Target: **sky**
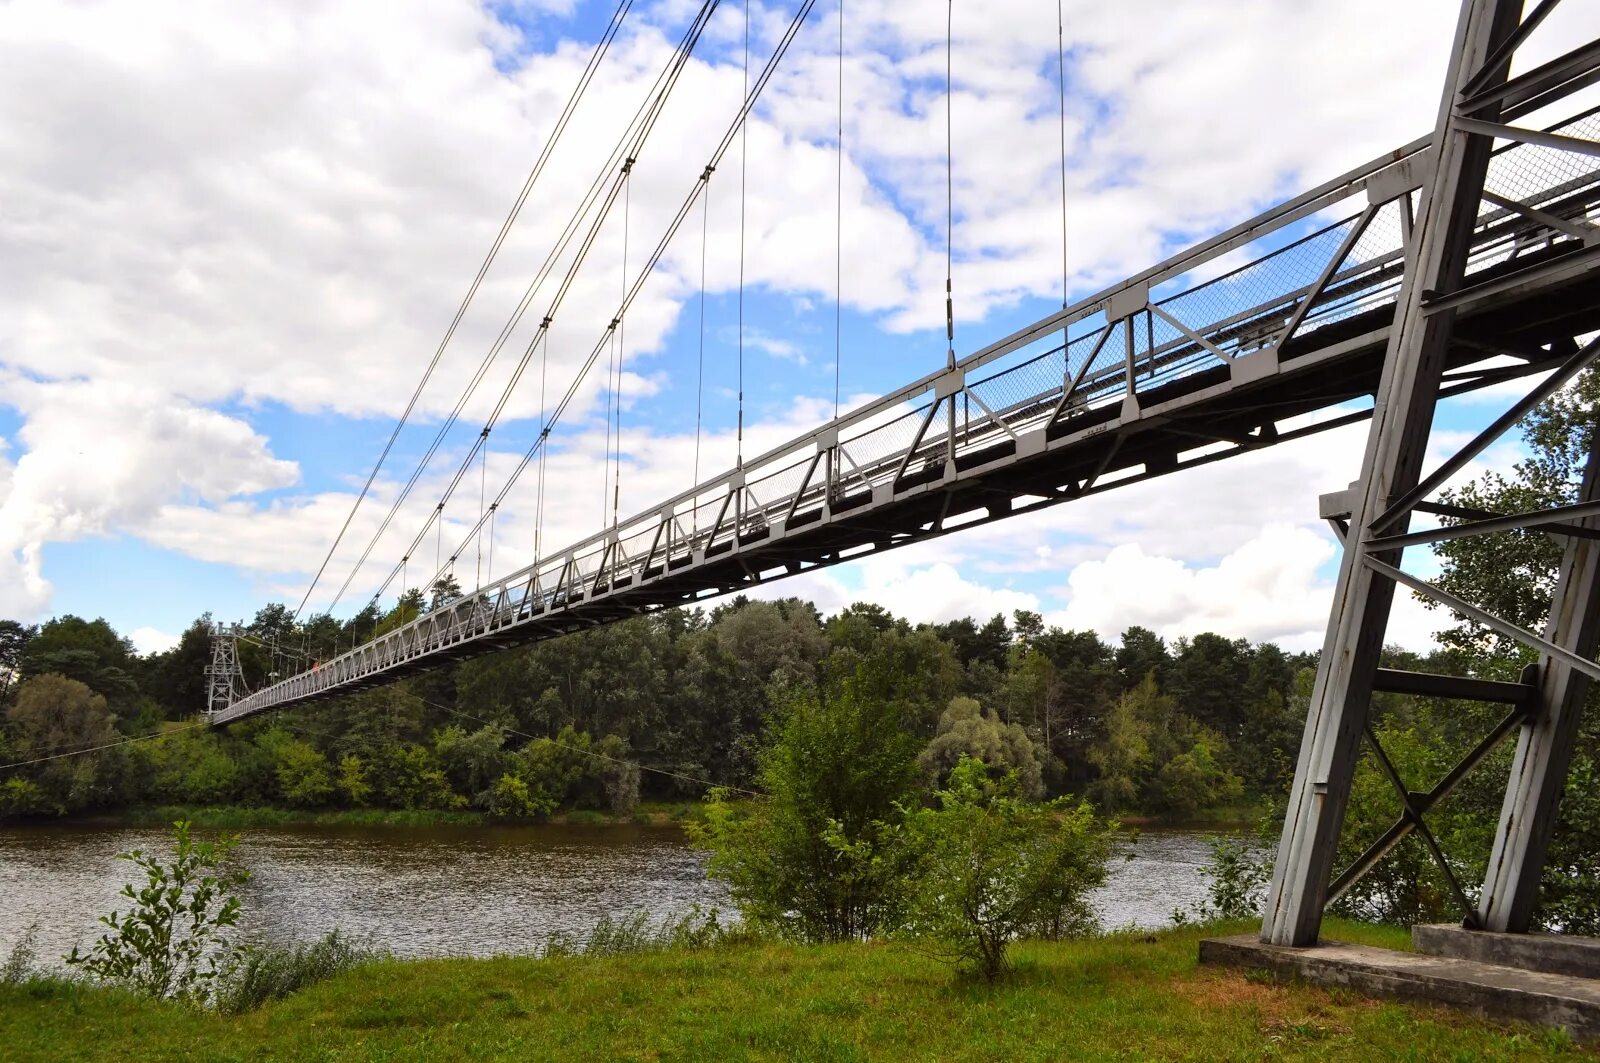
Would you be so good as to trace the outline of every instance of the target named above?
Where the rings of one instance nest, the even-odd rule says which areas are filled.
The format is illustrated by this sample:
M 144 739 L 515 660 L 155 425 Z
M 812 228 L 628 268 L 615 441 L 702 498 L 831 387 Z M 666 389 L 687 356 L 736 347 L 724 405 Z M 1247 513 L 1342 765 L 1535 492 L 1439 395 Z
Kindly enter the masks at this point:
M 10 0 L 0 14 L 0 617 L 104 616 L 146 653 L 164 648 L 200 613 L 245 620 L 268 600 L 299 604 L 436 350 L 440 361 L 307 606 L 349 616 L 380 589 L 473 445 L 552 301 L 571 251 L 496 343 L 695 11 L 683 0 L 635 3 L 448 344 L 440 343 L 614 9 L 568 0 L 328 0 L 314 5 Z M 456 569 L 464 585 L 532 560 L 534 531 L 550 546 L 598 531 L 616 494 L 625 517 L 734 464 L 743 385 L 743 453 L 756 453 L 943 365 L 946 240 L 949 235 L 959 355 L 1432 129 L 1457 5 L 1451 0 L 1260 0 L 1063 4 L 1066 128 L 1059 89 L 1056 3 L 845 0 L 819 3 L 697 204 L 628 309 L 616 355 L 602 339 L 622 292 L 697 179 L 793 12 L 773 3 L 721 3 L 636 160 L 623 202 L 610 213 L 445 518 L 445 540 L 466 533 L 573 381 L 572 397 L 552 431 L 542 511 L 526 480 Z M 813 598 L 826 613 L 865 599 L 919 622 L 1026 609 L 1112 639 L 1133 623 L 1173 639 L 1206 630 L 1308 650 L 1320 645 L 1335 574 L 1337 545 L 1317 517 L 1317 497 L 1357 476 L 1364 424 L 761 588 Z M 1439 453 L 1500 413 L 1505 396 L 1481 395 L 1442 406 L 1433 446 Z M 1529 63 L 1593 27 L 1595 12 L 1563 4 L 1529 48 Z M 1444 617 L 1400 600 L 1390 640 L 1423 649 Z M 402 505 L 395 500 L 488 354 L 485 374 Z M 954 226 L 946 226 L 945 16 L 951 17 L 950 194 Z M 1514 439 L 1489 450 L 1463 474 L 1510 468 L 1521 453 Z M 359 557 L 393 506 L 397 514 L 363 565 Z

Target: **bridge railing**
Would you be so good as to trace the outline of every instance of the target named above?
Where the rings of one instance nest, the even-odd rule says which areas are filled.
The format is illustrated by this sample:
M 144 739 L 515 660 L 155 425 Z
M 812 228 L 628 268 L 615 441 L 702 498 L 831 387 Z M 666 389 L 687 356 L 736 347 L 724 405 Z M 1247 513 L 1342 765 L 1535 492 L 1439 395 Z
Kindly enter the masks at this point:
M 1415 192 L 1426 175 L 1429 146 L 1424 138 L 1383 156 L 964 358 L 723 473 L 335 658 L 241 699 L 213 718 L 221 723 L 281 704 L 334 693 L 453 646 L 520 626 L 555 632 L 573 627 L 568 611 L 618 597 L 619 614 L 649 606 L 649 587 L 733 558 L 743 565 L 751 549 L 853 512 L 942 486 L 1000 460 L 1037 451 L 1051 434 L 1107 417 L 1109 405 L 1137 410 L 1140 395 L 1225 364 L 1232 379 L 1245 383 L 1278 371 L 1285 344 L 1395 300 L 1401 283 Z M 1481 213 L 1468 276 L 1539 249 L 1594 238 L 1590 226 L 1600 203 L 1600 173 L 1594 159 L 1546 147 L 1520 144 L 1497 152 L 1488 175 L 1489 202 Z M 1584 113 L 1560 128 L 1588 138 L 1600 133 L 1600 117 Z M 701 585 L 695 593 L 719 593 L 739 583 Z M 749 563 L 762 570 L 775 564 L 770 558 Z

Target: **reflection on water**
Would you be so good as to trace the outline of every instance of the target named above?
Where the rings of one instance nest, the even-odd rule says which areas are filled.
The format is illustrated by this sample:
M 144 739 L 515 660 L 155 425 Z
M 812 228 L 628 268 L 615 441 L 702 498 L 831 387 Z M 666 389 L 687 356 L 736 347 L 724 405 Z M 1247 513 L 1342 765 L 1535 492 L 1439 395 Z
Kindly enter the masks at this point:
M 545 825 L 533 827 L 337 828 L 333 826 L 244 830 L 241 853 L 255 875 L 245 891 L 244 931 L 280 939 L 312 939 L 336 928 L 404 956 L 530 952 L 556 931 L 583 932 L 606 914 L 617 918 L 645 910 L 657 918 L 684 912 L 692 905 L 729 907 L 724 887 L 706 879 L 704 855 L 690 848 L 679 830 L 658 827 Z M 0 829 L 0 950 L 8 950 L 33 925 L 40 960 L 49 960 L 98 936 L 94 917 L 118 905 L 117 892 L 132 868 L 114 855 L 131 848 L 167 851 L 171 833 L 157 829 L 30 827 Z M 1186 832 L 1145 832 L 1112 867 L 1108 883 L 1092 899 L 1105 927 L 1166 924 L 1175 906 L 1193 906 L 1204 893 L 1199 869 L 1209 855 L 1203 835 Z

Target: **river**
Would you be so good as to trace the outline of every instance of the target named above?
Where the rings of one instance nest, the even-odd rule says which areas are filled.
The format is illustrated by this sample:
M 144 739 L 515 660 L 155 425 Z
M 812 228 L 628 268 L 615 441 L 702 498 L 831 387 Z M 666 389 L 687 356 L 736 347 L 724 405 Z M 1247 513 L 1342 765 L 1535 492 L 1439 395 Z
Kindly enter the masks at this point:
M 545 825 L 524 827 L 278 827 L 243 830 L 240 853 L 254 875 L 244 892 L 244 932 L 280 940 L 311 940 L 335 928 L 401 956 L 531 952 L 556 932 L 582 932 L 604 916 L 626 917 L 642 911 L 657 919 L 686 912 L 693 906 L 729 908 L 725 888 L 705 876 L 705 855 L 688 846 L 681 832 L 670 827 Z M 119 905 L 118 891 L 134 869 L 115 855 L 132 848 L 167 851 L 171 832 L 154 829 L 71 826 L 0 828 L 0 963 L 31 927 L 40 962 L 53 961 L 76 943 L 87 946 L 97 935 L 95 917 Z M 1163 926 L 1177 906 L 1193 906 L 1204 894 L 1201 866 L 1209 855 L 1204 833 L 1147 830 L 1112 864 L 1107 883 L 1092 899 L 1106 928 Z

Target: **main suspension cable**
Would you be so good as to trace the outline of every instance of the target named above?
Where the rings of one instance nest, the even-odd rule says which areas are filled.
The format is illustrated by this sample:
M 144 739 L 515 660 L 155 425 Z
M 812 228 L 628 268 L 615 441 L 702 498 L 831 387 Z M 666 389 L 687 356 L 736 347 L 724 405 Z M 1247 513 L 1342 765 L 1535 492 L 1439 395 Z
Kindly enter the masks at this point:
M 718 4 L 718 0 L 708 0 L 681 42 L 672 62 L 657 83 L 658 90 L 642 111 L 642 120 L 631 126 L 632 139 L 619 144 L 610 161 L 613 165 L 620 154 L 625 160 L 606 192 L 533 338 L 527 346 L 486 425 L 491 429 L 497 422 L 535 351 L 542 346 L 558 310 L 571 290 L 615 203 L 626 176 L 647 141 L 701 34 Z M 444 493 L 445 499 L 451 496 L 488 434 L 484 433 L 458 469 Z M 563 253 L 571 237 L 564 237 L 562 245 L 545 262 L 551 268 L 556 256 Z M 392 570 L 373 597 L 380 598 L 395 577 Z M 531 302 L 533 289 L 542 284 L 542 276 L 531 287 L 518 314 Z M 426 534 L 430 524 L 425 523 L 412 546 Z M 583 214 L 569 223 L 569 232 L 574 232 Z
M 592 182 L 578 208 L 568 220 L 557 243 L 548 254 L 456 404 L 448 416 L 335 597 L 334 605 L 342 598 L 412 491 L 475 391 L 521 321 L 539 291 L 555 270 L 607 187 L 607 177 L 615 172 L 619 160 L 635 153 L 655 121 L 719 0 L 705 0 L 693 24 L 689 27 Z M 613 194 L 600 203 L 599 213 L 578 253 L 580 263 L 614 201 L 615 185 L 611 185 Z M 512 387 L 548 330 L 552 315 L 548 313 L 522 356 L 522 362 L 512 378 Z M 556 301 L 566 294 L 573 276 L 570 270 Z M 388 582 L 373 597 L 379 600 Z M 418 536 L 427 532 L 426 524 Z
M 612 316 L 613 321 L 621 317 L 637 297 L 708 182 L 710 176 L 730 148 L 743 123 L 778 67 L 817 0 L 804 0 L 760 75 L 747 94 L 743 105 L 718 145 L 705 169 L 695 182 L 636 278 L 621 306 Z M 608 325 L 556 406 L 540 436 L 527 450 L 496 498 L 496 505 L 503 502 L 529 464 L 544 451 L 550 431 L 574 399 L 581 384 L 605 350 L 611 327 Z
M 453 337 L 548 161 L 631 7 L 633 0 L 621 0 L 560 114 L 552 131 L 467 290 L 446 331 L 342 525 L 291 619 L 296 620 L 305 607 L 390 453 Z

